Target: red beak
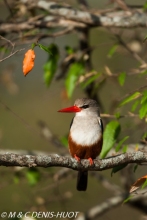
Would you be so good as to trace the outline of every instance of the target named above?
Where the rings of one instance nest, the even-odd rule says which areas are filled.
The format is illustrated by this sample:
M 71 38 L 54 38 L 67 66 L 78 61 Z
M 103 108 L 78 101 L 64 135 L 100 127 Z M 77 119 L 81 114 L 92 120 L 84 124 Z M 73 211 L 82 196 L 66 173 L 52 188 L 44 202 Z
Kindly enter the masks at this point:
M 81 110 L 82 109 L 76 106 L 70 106 L 72 107 L 65 108 L 58 111 L 59 112 L 71 113 L 74 112 L 80 112 Z

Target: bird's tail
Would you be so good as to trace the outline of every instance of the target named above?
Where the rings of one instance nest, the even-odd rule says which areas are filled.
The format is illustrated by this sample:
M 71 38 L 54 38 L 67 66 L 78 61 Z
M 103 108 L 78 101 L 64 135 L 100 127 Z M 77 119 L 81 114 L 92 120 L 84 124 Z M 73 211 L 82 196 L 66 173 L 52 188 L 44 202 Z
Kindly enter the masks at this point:
M 80 191 L 86 191 L 87 187 L 88 179 L 88 171 L 78 171 L 77 182 L 77 190 Z

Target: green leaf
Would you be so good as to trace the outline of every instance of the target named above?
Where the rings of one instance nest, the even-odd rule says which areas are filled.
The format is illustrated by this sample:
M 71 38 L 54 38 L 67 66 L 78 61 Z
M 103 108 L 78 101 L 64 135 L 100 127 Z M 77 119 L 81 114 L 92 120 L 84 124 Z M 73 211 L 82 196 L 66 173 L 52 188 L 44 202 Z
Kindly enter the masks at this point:
M 139 111 L 139 115 L 141 119 L 145 117 L 147 114 L 147 91 L 144 91 L 143 94 L 141 101 L 141 107 Z
M 51 44 L 48 48 L 48 49 L 50 52 L 47 62 L 45 63 L 43 67 L 44 71 L 44 79 L 47 86 L 49 86 L 52 80 L 57 69 L 57 66 L 59 58 L 59 53 L 58 48 L 55 44 Z
M 113 45 L 109 51 L 107 56 L 109 57 L 107 58 L 112 58 L 112 57 L 116 51 L 116 50 L 118 46 L 119 45 Z
M 68 55 L 70 55 L 74 53 L 74 49 L 72 47 L 68 46 L 66 46 L 65 49 Z
M 100 73 L 98 73 L 92 76 L 84 83 L 83 88 L 84 89 L 85 88 L 94 81 L 102 74 Z
M 72 96 L 75 86 L 77 80 L 80 75 L 84 73 L 84 67 L 83 63 L 79 62 L 74 62 L 76 63 L 71 64 L 69 68 L 65 82 L 66 90 L 67 90 L 67 94 L 69 98 Z
M 129 164 L 121 164 L 123 165 L 119 165 L 113 168 L 111 174 L 112 177 L 113 173 L 115 173 L 121 170 L 127 166 Z
M 142 189 L 146 187 L 147 185 L 147 177 L 146 179 L 142 186 Z
M 131 109 L 133 113 L 135 111 L 139 103 L 139 100 L 136 100 L 134 104 L 133 104 Z
M 103 140 L 104 140 L 103 142 L 103 146 L 100 156 L 102 158 L 104 158 L 114 145 L 116 141 L 121 129 L 120 125 L 118 121 L 112 121 L 108 124 L 107 125 L 104 131 Z
M 141 104 L 142 104 L 147 101 L 147 90 L 145 90 L 142 95 Z
M 115 116 L 118 120 L 121 116 L 120 112 L 116 112 L 115 115 Z
M 144 70 L 144 71 L 139 74 L 146 75 L 147 74 L 147 70 Z
M 123 86 L 125 82 L 126 77 L 126 73 L 124 72 L 123 72 L 119 74 L 118 79 L 120 85 Z
M 147 114 L 147 100 L 145 103 L 144 101 L 144 105 L 143 103 L 139 111 L 139 115 L 140 119 L 143 119 Z
M 141 96 L 141 93 L 139 92 L 135 92 L 135 93 L 126 98 L 121 102 L 119 106 L 122 106 L 132 101 L 133 100 L 134 100 Z
M 54 74 L 56 70 L 56 66 L 53 65 L 54 62 L 51 60 L 49 60 L 49 61 L 45 63 L 43 67 L 44 71 L 44 77 L 45 83 L 48 87 L 49 86 L 53 78 Z
M 142 137 L 142 139 L 147 139 L 147 132 L 145 132 Z
M 143 9 L 146 10 L 147 8 L 147 2 L 143 5 Z M 147 36 L 146 37 L 147 39 Z
M 124 200 L 123 203 L 127 203 L 129 200 L 133 198 L 132 194 L 131 196 L 127 197 L 128 198 Z
M 32 186 L 37 184 L 40 178 L 40 174 L 38 170 L 35 168 L 31 168 L 27 170 L 26 175 L 27 178 L 30 185 Z
M 126 153 L 128 148 L 128 146 L 126 145 L 124 145 L 122 151 L 124 153 Z
M 31 48 L 33 51 L 35 47 L 36 46 L 38 45 L 36 43 L 32 43 Z
M 66 147 L 68 147 L 68 138 L 64 136 L 60 139 L 62 144 Z
M 45 46 L 43 45 L 38 43 L 37 45 L 43 50 L 50 54 L 50 55 L 54 55 L 52 53 L 53 48 L 52 47 L 53 45 L 56 46 L 53 44 L 52 44 L 48 47 L 49 46 Z
M 118 152 L 120 149 L 122 145 L 129 137 L 130 136 L 128 136 L 124 137 L 121 141 L 120 140 L 117 146 L 116 147 L 115 151 Z

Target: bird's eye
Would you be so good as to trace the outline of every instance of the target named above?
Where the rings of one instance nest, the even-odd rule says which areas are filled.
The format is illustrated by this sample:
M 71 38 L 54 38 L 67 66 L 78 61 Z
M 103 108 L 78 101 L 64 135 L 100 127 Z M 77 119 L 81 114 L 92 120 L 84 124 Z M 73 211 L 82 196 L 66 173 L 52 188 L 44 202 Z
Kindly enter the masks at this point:
M 85 109 L 89 107 L 89 105 L 84 105 L 80 108 Z

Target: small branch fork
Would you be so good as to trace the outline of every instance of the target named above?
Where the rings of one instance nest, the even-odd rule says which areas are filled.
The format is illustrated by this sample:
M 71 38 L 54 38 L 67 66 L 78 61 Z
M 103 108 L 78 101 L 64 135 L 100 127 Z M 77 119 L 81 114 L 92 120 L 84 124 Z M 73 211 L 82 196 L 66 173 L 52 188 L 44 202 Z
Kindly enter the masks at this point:
M 0 35 L 0 39 L 4 40 L 5 41 L 11 45 L 12 49 L 10 54 L 4 58 L 2 59 L 0 59 L 0 62 L 2 62 L 14 55 L 19 52 L 23 50 L 24 50 L 24 48 L 16 50 L 17 51 L 14 51 L 15 43 L 12 42 L 6 38 L 4 38 L 4 37 Z
M 25 49 L 23 48 L 18 50 L 17 50 L 12 53 L 4 58 L 0 60 L 0 62 L 2 62 L 11 57 L 17 53 L 22 51 L 23 50 Z
M 100 171 L 112 168 L 116 166 L 126 164 L 133 163 L 137 163 L 141 164 L 147 162 L 147 152 L 139 151 L 137 151 L 133 153 L 129 153 L 121 154 L 104 159 L 100 160 L 94 160 L 94 162 L 93 166 L 90 165 L 88 160 L 81 160 L 81 163 L 77 162 L 74 158 L 62 156 L 56 155 L 58 154 L 48 155 L 33 156 L 31 155 L 21 155 L 10 153 L 0 154 L 0 166 L 10 166 L 31 167 L 44 167 L 44 168 L 56 166 L 54 167 L 64 167 L 69 168 L 75 170 L 83 170 Z

